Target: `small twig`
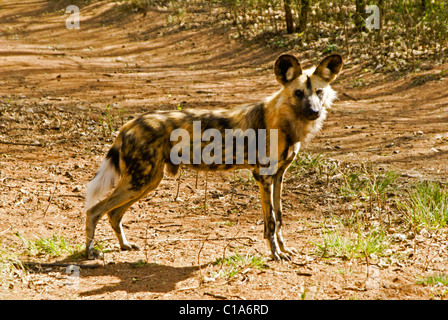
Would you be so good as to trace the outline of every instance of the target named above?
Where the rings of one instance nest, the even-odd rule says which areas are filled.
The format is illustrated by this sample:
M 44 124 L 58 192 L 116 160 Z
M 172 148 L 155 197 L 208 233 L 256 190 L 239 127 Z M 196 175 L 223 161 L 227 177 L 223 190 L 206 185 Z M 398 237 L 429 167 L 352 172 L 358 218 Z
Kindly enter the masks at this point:
M 0 235 L 1 235 L 7 232 L 12 228 L 10 227 L 2 231 L 0 231 Z
M 199 171 L 196 171 L 196 176 L 195 185 L 195 189 L 197 189 L 198 185 L 198 183 Z
M 207 195 L 208 179 L 208 172 L 206 172 L 205 186 L 204 203 L 204 214 L 207 214 Z
M 355 101 L 358 101 L 360 99 L 351 96 L 346 93 L 343 93 L 343 95 Z
M 43 267 L 63 267 L 76 266 L 82 268 L 89 268 L 89 269 L 101 267 L 101 265 L 97 263 L 93 264 L 88 264 L 68 263 L 61 263 L 57 262 L 53 263 L 43 263 L 27 261 L 21 261 L 17 263 L 19 263 L 23 265 L 23 266 L 32 267 L 42 268 Z
M 8 185 L 4 184 L 3 186 L 7 188 L 22 188 L 22 186 L 21 185 L 15 186 Z
M 203 279 L 203 277 L 202 270 L 200 262 L 200 255 L 202 251 L 206 241 L 207 241 L 209 236 L 208 234 L 205 240 L 204 240 L 198 253 L 197 262 L 200 274 L 201 274 L 201 283 Z
M 169 225 L 164 225 L 160 226 L 160 228 L 164 228 L 175 227 L 180 227 L 183 225 L 179 224 L 167 224 Z
M 297 275 L 302 276 L 311 277 L 312 275 L 311 273 L 303 272 L 296 272 Z
M 181 166 L 180 169 L 179 176 L 177 180 L 178 180 L 177 183 L 177 189 L 176 194 L 174 200 L 174 201 L 178 201 L 177 200 L 179 193 L 181 181 L 181 177 L 183 172 L 183 170 Z
M 144 244 L 145 242 L 144 251 L 144 252 L 146 260 L 146 261 L 150 261 L 148 259 L 148 234 L 149 224 L 149 220 L 148 220 L 145 232 L 145 236 L 144 241 L 145 239 Z
M 229 242 L 226 245 L 223 250 L 223 252 L 222 261 L 224 262 L 225 258 L 226 251 L 227 247 L 229 247 L 231 243 L 232 240 L 235 240 L 237 235 L 238 235 L 239 231 L 240 230 L 238 230 L 234 237 L 230 238 Z M 221 270 L 222 270 L 224 264 L 223 262 L 221 265 L 220 271 Z
M 228 300 L 229 299 L 225 296 L 223 296 L 221 295 L 208 292 L 204 292 L 204 295 L 208 295 L 218 299 L 224 300 Z
M 234 237 L 214 238 L 207 238 L 207 241 L 220 241 L 239 240 L 249 240 L 253 243 L 257 242 L 256 241 L 249 237 L 245 236 L 241 236 L 239 237 Z M 174 239 L 154 240 L 154 242 L 163 242 L 167 241 L 168 242 L 187 241 L 203 241 L 203 239 L 197 238 L 190 238 L 184 239 L 180 238 L 176 238 Z
M 431 236 L 431 240 L 429 244 L 428 245 L 426 257 L 424 266 L 423 271 L 427 271 L 430 261 L 431 263 L 430 254 L 431 246 L 434 240 L 434 236 Z
M 60 194 L 56 197 L 71 197 L 82 198 L 86 197 L 83 195 L 67 194 Z
M 369 271 L 370 266 L 368 256 L 366 251 L 364 248 L 364 253 L 366 261 L 366 266 L 367 264 L 366 271 L 366 278 L 365 282 L 367 282 L 367 280 L 368 280 L 370 276 Z
M 296 190 L 292 190 L 292 194 L 293 193 L 306 196 L 312 196 L 308 193 Z
M 230 190 L 232 191 L 232 192 L 230 201 L 233 202 L 234 195 L 236 192 L 236 187 Z M 233 172 L 234 174 L 233 181 L 235 184 L 236 176 L 236 170 L 234 170 Z
M 50 195 L 48 200 L 48 204 L 46 208 L 43 213 L 44 218 L 45 217 L 48 210 L 51 204 L 51 202 L 55 193 L 56 189 L 56 182 L 55 182 L 53 191 Z
M 37 182 L 42 183 L 59 183 L 61 185 L 68 185 L 69 183 L 61 181 L 47 180 L 41 180 Z
M 23 179 L 11 177 L 6 176 L 6 177 L 0 179 L 3 184 L 5 181 L 6 180 L 12 180 L 16 181 L 27 182 L 27 180 L 25 179 Z
M 44 146 L 40 143 L 33 143 L 17 142 L 1 141 L 0 142 L 2 144 L 16 145 L 29 146 Z
M 177 289 L 174 291 L 185 291 L 198 289 L 200 286 L 199 284 L 199 286 L 189 287 Z
M 303 267 L 307 265 L 306 261 L 305 263 L 300 263 L 292 261 L 291 262 L 291 263 L 297 266 Z

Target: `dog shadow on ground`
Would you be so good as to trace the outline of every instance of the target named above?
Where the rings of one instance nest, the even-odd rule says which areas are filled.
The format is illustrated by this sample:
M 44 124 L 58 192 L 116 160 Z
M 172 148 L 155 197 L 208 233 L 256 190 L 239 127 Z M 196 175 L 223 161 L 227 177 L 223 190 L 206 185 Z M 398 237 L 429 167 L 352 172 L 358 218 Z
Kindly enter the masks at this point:
M 99 295 L 121 291 L 129 293 L 165 293 L 185 287 L 192 287 L 194 283 L 198 283 L 197 276 L 199 270 L 204 268 L 209 264 L 203 264 L 202 266 L 176 267 L 153 263 L 143 263 L 119 262 L 98 267 L 85 269 L 81 267 L 79 274 L 80 278 L 79 285 L 79 295 L 85 297 Z M 178 283 L 186 281 L 184 284 L 178 285 Z

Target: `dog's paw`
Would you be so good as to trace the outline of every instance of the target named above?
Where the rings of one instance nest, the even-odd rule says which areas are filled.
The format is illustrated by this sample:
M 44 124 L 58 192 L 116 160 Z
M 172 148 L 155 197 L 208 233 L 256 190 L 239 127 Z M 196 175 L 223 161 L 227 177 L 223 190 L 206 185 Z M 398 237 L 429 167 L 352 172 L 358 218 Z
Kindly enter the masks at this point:
M 282 249 L 282 253 L 283 252 L 287 254 L 292 256 L 297 254 L 299 252 L 294 248 L 288 248 L 286 247 Z
M 276 261 L 291 261 L 292 259 L 292 254 L 278 250 L 275 250 L 275 251 L 271 253 L 271 258 Z
M 278 248 L 278 249 L 273 251 L 272 254 L 272 258 L 277 261 L 292 261 L 292 257 L 296 254 L 297 254 L 297 250 L 293 248 L 281 248 L 283 249 Z
M 128 242 L 129 243 L 125 243 L 120 246 L 121 248 L 121 250 L 127 251 L 138 250 L 136 251 L 140 250 L 140 248 L 137 244 Z
M 91 250 L 86 250 L 86 255 L 88 260 L 94 260 L 103 259 L 103 253 L 101 251 L 94 249 L 89 249 Z

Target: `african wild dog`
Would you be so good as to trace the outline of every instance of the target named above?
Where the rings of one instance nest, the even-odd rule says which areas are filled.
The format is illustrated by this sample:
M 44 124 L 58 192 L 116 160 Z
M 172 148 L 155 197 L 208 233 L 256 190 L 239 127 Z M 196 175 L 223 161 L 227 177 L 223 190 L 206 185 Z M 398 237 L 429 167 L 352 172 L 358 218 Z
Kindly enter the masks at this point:
M 180 164 L 174 164 L 169 155 L 176 143 L 170 137 L 173 131 L 181 128 L 192 134 L 194 122 L 200 122 L 202 132 L 213 127 L 223 134 L 226 129 L 256 130 L 275 130 L 278 139 L 276 147 L 278 153 L 276 170 L 270 175 L 259 174 L 264 165 L 258 161 L 254 164 L 247 161 L 239 164 L 225 162 L 208 164 L 190 162 L 189 166 L 199 170 L 225 170 L 243 168 L 252 169 L 253 175 L 259 186 L 264 220 L 264 236 L 268 241 L 274 260 L 290 259 L 294 251 L 285 247 L 281 233 L 282 219 L 281 193 L 284 173 L 299 151 L 300 145 L 320 129 L 326 116 L 326 108 L 330 107 L 337 94 L 328 84 L 335 78 L 342 68 L 342 59 L 340 55 L 334 54 L 323 59 L 317 67 L 302 71 L 300 63 L 294 56 L 285 54 L 278 58 L 274 66 L 274 74 L 283 88 L 263 102 L 231 109 L 207 110 L 188 109 L 184 110 L 148 112 L 126 123 L 122 128 L 93 180 L 87 185 L 86 204 L 87 215 L 86 226 L 86 252 L 89 259 L 99 258 L 100 254 L 93 246 L 95 229 L 99 219 L 107 213 L 112 227 L 117 235 L 122 250 L 138 249 L 138 246 L 127 241 L 123 232 L 121 221 L 126 210 L 134 203 L 156 188 L 162 180 L 165 167 L 171 175 L 176 175 Z M 187 140 L 188 146 L 193 146 L 194 140 Z M 244 150 L 246 157 L 249 150 L 246 145 Z M 108 192 L 113 189 L 112 193 L 105 197 Z M 204 148 L 203 141 L 199 147 Z

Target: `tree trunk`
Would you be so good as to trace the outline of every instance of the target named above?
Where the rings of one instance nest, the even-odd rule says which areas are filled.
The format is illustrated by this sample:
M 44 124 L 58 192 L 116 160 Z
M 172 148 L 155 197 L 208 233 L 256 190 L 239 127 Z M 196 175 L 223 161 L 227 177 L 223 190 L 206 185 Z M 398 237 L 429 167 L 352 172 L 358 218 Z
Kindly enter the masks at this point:
M 380 12 L 380 30 L 381 30 L 386 21 L 384 17 L 384 1 L 382 0 L 378 0 L 378 4 L 377 4 L 379 8 Z
M 421 8 L 422 16 L 424 16 L 426 12 L 427 8 L 427 0 L 421 0 Z
M 356 7 L 355 22 L 355 27 L 358 32 L 363 31 L 363 23 L 365 15 L 365 1 L 363 0 L 355 0 Z
M 301 0 L 301 8 L 299 24 L 299 31 L 302 32 L 306 31 L 307 20 L 308 16 L 309 6 L 309 0 Z
M 288 34 L 292 34 L 294 31 L 294 26 L 292 14 L 291 9 L 291 0 L 284 0 L 285 19 L 286 19 L 287 32 Z

